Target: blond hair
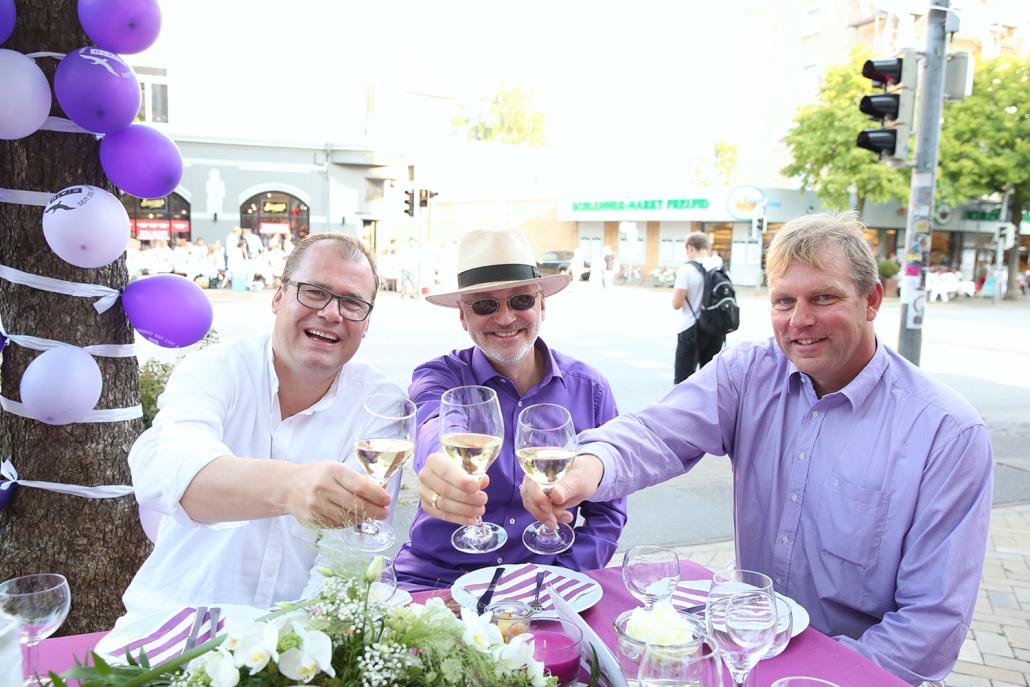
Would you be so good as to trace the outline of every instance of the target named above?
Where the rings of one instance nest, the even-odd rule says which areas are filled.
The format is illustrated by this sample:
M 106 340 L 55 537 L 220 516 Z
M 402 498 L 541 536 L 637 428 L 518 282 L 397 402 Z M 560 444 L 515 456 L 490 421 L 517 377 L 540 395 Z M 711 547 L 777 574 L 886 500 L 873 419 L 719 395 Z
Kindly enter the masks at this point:
M 858 291 L 862 296 L 871 292 L 878 281 L 878 270 L 869 245 L 864 236 L 865 227 L 853 211 L 836 214 L 827 213 L 806 215 L 788 222 L 777 232 L 770 245 L 766 261 L 766 271 L 771 281 L 781 277 L 793 263 L 801 262 L 824 270 L 827 266 L 826 248 L 840 247 L 849 266 L 851 275 Z
M 297 243 L 287 258 L 283 270 L 282 279 L 285 281 L 291 278 L 304 253 L 314 244 L 325 241 L 331 241 L 335 243 L 345 259 L 354 262 L 360 262 L 362 256 L 366 260 L 372 272 L 374 287 L 371 298 L 374 302 L 379 286 L 379 279 L 375 259 L 364 243 L 355 237 L 347 234 L 333 233 L 315 233 L 309 235 Z

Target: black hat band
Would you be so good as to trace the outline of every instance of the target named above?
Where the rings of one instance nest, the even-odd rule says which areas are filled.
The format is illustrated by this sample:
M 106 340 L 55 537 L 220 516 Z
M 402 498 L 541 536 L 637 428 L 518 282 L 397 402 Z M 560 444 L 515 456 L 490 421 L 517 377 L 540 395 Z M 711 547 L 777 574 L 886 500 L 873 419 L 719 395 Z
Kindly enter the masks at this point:
M 463 289 L 486 283 L 513 281 L 522 281 L 540 278 L 541 275 L 535 266 L 523 264 L 504 264 L 479 267 L 460 272 L 457 277 L 458 287 Z

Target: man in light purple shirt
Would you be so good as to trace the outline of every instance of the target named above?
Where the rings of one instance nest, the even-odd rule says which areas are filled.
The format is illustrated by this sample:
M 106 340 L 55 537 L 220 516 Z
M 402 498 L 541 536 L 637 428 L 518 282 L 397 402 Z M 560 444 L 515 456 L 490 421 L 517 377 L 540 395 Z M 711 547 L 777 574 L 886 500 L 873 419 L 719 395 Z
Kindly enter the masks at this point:
M 458 291 L 428 296 L 430 303 L 457 308 L 462 322 L 476 346 L 454 351 L 415 369 L 409 395 L 418 407 L 418 429 L 414 465 L 419 474 L 421 503 L 410 531 L 410 540 L 396 556 L 395 567 L 400 584 L 412 590 L 448 586 L 467 571 L 504 563 L 534 562 L 581 570 L 604 567 L 614 553 L 626 516 L 625 498 L 583 502 L 569 512 L 572 517 L 583 516 L 571 548 L 558 554 L 539 555 L 524 547 L 522 533 L 535 518 L 524 509 L 518 488 L 524 474 L 514 454 L 514 431 L 520 411 L 536 403 L 554 403 L 569 410 L 576 432 L 597 427 L 618 414 L 608 382 L 594 368 L 550 348 L 537 336 L 545 313 L 545 298 L 568 286 L 569 275 L 540 276 L 529 244 L 519 231 L 474 230 L 463 237 L 458 250 Z M 483 485 L 440 452 L 439 408 L 441 395 L 450 388 L 478 384 L 496 390 L 504 421 L 504 443 Z M 477 515 L 504 528 L 497 540 L 506 536 L 506 543 L 487 553 L 468 554 L 455 550 L 450 541 L 456 525 L 470 524 Z
M 953 666 L 971 621 L 984 557 L 992 494 L 993 466 L 988 430 L 973 408 L 954 392 L 934 381 L 876 339 L 872 324 L 884 296 L 861 225 L 851 216 L 812 215 L 787 223 L 774 238 L 767 258 L 774 339 L 729 349 L 653 406 L 582 434 L 580 455 L 567 477 L 547 498 L 531 483 L 522 484 L 526 504 L 540 519 L 565 521 L 564 509 L 584 498 L 602 499 L 625 495 L 690 470 L 704 454 L 729 455 L 733 466 L 737 567 L 767 573 L 777 589 L 807 608 L 813 626 L 864 655 L 911 684 L 943 679 Z

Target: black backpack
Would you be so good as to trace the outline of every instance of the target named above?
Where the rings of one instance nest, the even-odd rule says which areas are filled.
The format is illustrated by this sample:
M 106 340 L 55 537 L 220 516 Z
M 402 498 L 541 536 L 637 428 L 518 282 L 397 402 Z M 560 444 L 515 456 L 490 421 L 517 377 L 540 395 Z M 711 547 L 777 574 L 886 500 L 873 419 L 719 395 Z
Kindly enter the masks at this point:
M 710 336 L 723 336 L 738 329 L 740 320 L 739 310 L 732 281 L 722 267 L 708 271 L 697 261 L 693 260 L 689 262 L 703 274 L 703 291 L 699 309 L 691 306 L 696 318 L 699 330 Z

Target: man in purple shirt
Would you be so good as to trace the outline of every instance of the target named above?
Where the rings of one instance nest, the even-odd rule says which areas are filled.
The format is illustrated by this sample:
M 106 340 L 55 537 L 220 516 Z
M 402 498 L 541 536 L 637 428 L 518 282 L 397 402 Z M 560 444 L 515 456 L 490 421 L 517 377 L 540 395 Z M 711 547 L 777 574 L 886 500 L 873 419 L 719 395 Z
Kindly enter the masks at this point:
M 767 256 L 774 340 L 740 345 L 722 354 L 660 401 L 641 412 L 622 416 L 580 437 L 581 450 L 572 470 L 547 499 L 532 483 L 523 482 L 524 501 L 542 521 L 567 520 L 563 510 L 582 499 L 619 497 L 690 470 L 705 453 L 731 456 L 733 474 L 737 567 L 767 573 L 777 589 L 806 607 L 814 627 L 864 655 L 911 684 L 943 679 L 953 666 L 972 618 L 984 556 L 992 494 L 993 466 L 988 430 L 973 408 L 954 392 L 934 381 L 876 339 L 873 323 L 884 294 L 860 223 L 851 216 L 812 215 L 788 223 L 776 234 Z
M 538 555 L 525 548 L 521 532 L 535 519 L 523 508 L 518 487 L 524 474 L 514 455 L 514 429 L 521 409 L 537 403 L 553 403 L 568 408 L 577 432 L 597 427 L 618 414 L 608 382 L 594 368 L 549 348 L 537 335 L 545 314 L 545 299 L 569 285 L 569 275 L 540 276 L 526 238 L 518 231 L 473 230 L 463 237 L 458 252 L 458 292 L 428 296 L 431 303 L 458 309 L 460 321 L 476 345 L 427 362 L 414 370 L 409 395 L 418 407 L 418 429 L 414 465 L 419 474 L 421 503 L 410 530 L 410 541 L 397 553 L 395 564 L 398 580 L 410 590 L 448 586 L 465 572 L 502 563 L 534 562 L 580 570 L 604 567 L 614 553 L 626 516 L 625 499 L 585 501 L 569 511 L 572 518 L 583 517 L 571 548 L 556 555 Z M 504 444 L 483 485 L 440 452 L 439 408 L 441 395 L 449 389 L 466 385 L 483 385 L 496 390 L 505 424 Z M 461 553 L 452 547 L 451 537 L 456 525 L 471 524 L 477 515 L 504 528 L 508 541 L 500 548 L 485 554 Z

